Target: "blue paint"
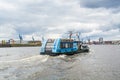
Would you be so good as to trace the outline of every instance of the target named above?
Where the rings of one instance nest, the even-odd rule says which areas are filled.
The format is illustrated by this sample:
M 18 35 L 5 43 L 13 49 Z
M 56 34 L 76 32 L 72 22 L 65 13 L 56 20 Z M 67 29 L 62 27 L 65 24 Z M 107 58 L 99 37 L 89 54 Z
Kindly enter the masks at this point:
M 70 41 L 70 39 L 66 39 L 64 40 L 59 38 L 57 39 L 56 39 L 52 42 L 48 42 L 51 40 L 49 39 L 43 42 L 41 49 L 41 52 L 39 53 L 43 54 L 47 54 L 45 53 L 51 54 L 49 53 L 56 54 L 71 54 L 72 52 L 72 54 L 76 52 L 77 52 L 78 48 L 78 44 L 77 46 L 78 42 L 76 41 L 72 41 L 74 40 Z M 49 44 L 49 45 L 48 46 L 48 44 Z

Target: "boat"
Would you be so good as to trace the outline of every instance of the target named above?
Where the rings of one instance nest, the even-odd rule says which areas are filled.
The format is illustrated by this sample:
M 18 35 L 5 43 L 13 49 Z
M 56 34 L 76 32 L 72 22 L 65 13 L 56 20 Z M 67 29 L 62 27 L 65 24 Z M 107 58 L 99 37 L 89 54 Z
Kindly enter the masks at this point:
M 81 44 L 81 46 L 79 46 L 79 48 L 77 52 L 79 53 L 84 52 L 89 52 L 89 48 L 87 44 Z
M 40 53 L 42 55 L 47 55 L 45 54 L 50 55 L 58 55 L 62 54 L 71 55 L 83 52 L 89 52 L 89 47 L 81 42 L 82 41 L 77 41 L 73 39 L 66 39 L 62 38 L 58 38 L 56 39 L 50 39 L 44 40 L 44 43 L 43 41 Z

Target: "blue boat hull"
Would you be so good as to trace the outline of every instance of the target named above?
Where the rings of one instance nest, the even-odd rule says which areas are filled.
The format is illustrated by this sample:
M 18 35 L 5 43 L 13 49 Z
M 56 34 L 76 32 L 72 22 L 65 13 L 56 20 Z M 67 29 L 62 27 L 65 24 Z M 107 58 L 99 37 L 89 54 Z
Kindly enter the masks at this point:
M 55 56 L 64 54 L 67 55 L 73 55 L 78 53 L 76 52 L 72 52 L 60 53 L 54 53 L 50 52 L 52 53 L 44 52 L 40 52 L 40 55 L 46 55 Z

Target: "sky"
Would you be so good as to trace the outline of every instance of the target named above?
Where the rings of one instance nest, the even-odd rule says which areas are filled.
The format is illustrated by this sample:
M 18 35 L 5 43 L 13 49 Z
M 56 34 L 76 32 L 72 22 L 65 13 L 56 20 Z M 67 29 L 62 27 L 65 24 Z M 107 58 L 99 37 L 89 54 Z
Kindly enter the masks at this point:
M 35 40 L 40 40 L 42 36 L 46 37 L 47 38 L 55 38 L 60 36 L 69 31 L 80 32 L 81 34 L 81 38 L 88 38 L 88 37 L 92 40 L 100 38 L 98 37 L 103 37 L 105 41 L 106 40 L 120 40 L 120 0 L 0 0 L 0 40 L 6 39 L 4 40 L 13 39 L 19 39 L 19 34 L 21 34 L 24 40 L 32 40 L 32 36 L 33 36 Z

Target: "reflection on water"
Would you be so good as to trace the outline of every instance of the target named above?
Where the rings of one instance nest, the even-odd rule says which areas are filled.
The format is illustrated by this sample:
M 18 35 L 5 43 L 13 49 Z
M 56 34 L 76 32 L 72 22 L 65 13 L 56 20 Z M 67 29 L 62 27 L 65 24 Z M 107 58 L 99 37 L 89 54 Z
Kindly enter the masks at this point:
M 91 49 L 89 53 L 82 53 L 69 56 L 65 55 L 53 56 L 43 55 L 39 55 L 39 47 L 35 47 L 9 48 L 0 48 L 0 80 L 119 80 L 120 78 L 120 46 L 118 45 L 93 45 L 89 47 L 91 48 Z

